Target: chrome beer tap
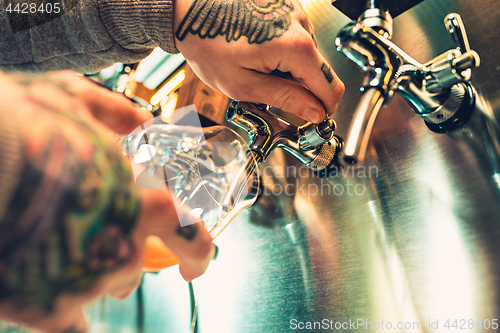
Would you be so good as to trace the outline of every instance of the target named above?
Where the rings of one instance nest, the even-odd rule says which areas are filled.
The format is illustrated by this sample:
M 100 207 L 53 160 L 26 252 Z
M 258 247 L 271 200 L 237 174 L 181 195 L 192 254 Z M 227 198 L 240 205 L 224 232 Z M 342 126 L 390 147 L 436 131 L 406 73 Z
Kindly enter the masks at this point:
M 469 81 L 471 74 L 471 68 L 479 66 L 479 55 L 470 48 L 462 21 L 458 14 L 449 14 L 445 19 L 445 25 L 457 47 L 444 53 L 424 64 L 417 62 L 390 40 L 392 33 L 392 19 L 389 12 L 371 6 L 356 21 L 349 23 L 339 34 L 335 42 L 338 50 L 360 67 L 364 73 L 364 81 L 361 88 L 362 96 L 356 109 L 347 134 L 341 155 L 345 163 L 355 164 L 363 160 L 374 123 L 381 107 L 389 102 L 395 91 L 400 93 L 408 102 L 419 116 L 423 118 L 430 129 L 440 133 L 454 130 L 464 123 L 474 108 L 475 102 L 475 92 Z
M 264 162 L 275 148 L 279 147 L 288 152 L 306 166 L 315 171 L 322 171 L 335 160 L 337 150 L 341 144 L 341 140 L 333 134 L 336 127 L 335 121 L 327 119 L 318 124 L 308 123 L 299 127 L 281 118 L 269 111 L 270 107 L 266 105 L 237 101 L 233 101 L 229 106 L 226 113 L 226 117 L 229 122 L 239 128 L 243 129 L 250 136 L 249 148 L 254 155 L 258 163 Z

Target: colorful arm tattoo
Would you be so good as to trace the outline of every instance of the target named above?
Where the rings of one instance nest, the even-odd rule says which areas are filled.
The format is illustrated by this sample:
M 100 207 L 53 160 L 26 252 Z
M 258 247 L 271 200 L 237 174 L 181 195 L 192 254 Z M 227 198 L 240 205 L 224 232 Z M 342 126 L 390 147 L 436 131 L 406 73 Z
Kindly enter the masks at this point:
M 238 40 L 241 36 L 245 36 L 250 44 L 254 43 L 259 44 L 280 36 L 288 30 L 291 22 L 290 12 L 292 12 L 294 8 L 290 0 L 195 0 L 192 4 L 182 21 L 176 32 L 176 36 L 180 41 L 184 40 L 188 33 L 197 35 L 201 38 L 214 38 L 218 36 L 225 36 L 227 42 Z
M 23 109 L 23 117 L 28 120 L 21 124 L 24 149 L 20 180 L 0 221 L 0 300 L 8 299 L 20 307 L 36 305 L 44 307 L 48 312 L 52 309 L 57 296 L 63 293 L 78 293 L 89 289 L 99 276 L 116 269 L 129 262 L 135 251 L 131 236 L 138 212 L 138 197 L 131 178 L 131 171 L 112 142 L 102 133 L 100 128 L 90 125 L 75 111 L 63 104 L 61 109 L 50 108 L 28 96 L 20 105 Z M 46 82 L 57 94 L 50 97 L 55 100 L 72 98 L 60 85 Z M 37 77 L 33 80 L 15 82 L 28 87 Z M 0 109 L 0 112 L 16 112 L 17 110 Z

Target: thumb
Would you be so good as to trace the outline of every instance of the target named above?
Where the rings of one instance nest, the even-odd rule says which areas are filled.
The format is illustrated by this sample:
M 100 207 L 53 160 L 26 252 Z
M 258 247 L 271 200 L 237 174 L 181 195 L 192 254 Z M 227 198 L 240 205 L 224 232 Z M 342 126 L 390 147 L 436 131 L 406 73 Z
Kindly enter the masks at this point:
M 237 95 L 245 96 L 242 98 L 232 97 L 236 99 L 251 101 L 251 102 L 268 104 L 284 111 L 292 113 L 297 115 L 308 121 L 318 123 L 324 120 L 325 110 L 321 102 L 306 88 L 300 84 L 283 78 L 257 72 L 253 72 L 254 79 L 246 81 L 254 82 L 242 89 L 243 91 L 238 92 Z

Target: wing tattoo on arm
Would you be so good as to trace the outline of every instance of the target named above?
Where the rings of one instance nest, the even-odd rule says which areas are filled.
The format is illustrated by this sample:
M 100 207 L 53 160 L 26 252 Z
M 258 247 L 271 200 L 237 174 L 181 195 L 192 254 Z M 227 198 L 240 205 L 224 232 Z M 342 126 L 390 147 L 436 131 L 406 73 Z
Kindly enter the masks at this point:
M 214 38 L 218 36 L 225 36 L 227 42 L 235 41 L 243 36 L 247 37 L 249 44 L 260 44 L 264 42 L 280 36 L 289 29 L 291 21 L 290 13 L 294 8 L 290 0 L 194 0 L 187 13 L 183 19 L 176 32 L 176 36 L 181 42 L 189 33 L 197 35 L 201 38 Z

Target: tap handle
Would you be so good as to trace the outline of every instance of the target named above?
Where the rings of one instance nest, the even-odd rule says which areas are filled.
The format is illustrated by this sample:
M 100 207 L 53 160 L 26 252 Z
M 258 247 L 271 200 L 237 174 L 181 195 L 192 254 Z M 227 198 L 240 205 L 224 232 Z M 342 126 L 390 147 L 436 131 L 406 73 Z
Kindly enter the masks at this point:
M 470 47 L 466 32 L 465 27 L 462 20 L 460 15 L 455 13 L 451 13 L 446 16 L 444 22 L 446 27 L 454 43 L 461 53 L 465 53 L 470 51 Z
M 440 92 L 444 89 L 449 89 L 457 83 L 470 80 L 471 74 L 471 69 L 480 65 L 480 56 L 473 50 L 471 50 L 463 22 L 459 14 L 452 13 L 447 15 L 444 21 L 446 27 L 453 41 L 457 47 L 444 53 L 423 65 L 432 78 L 428 79 L 426 83 L 426 89 L 432 93 Z

